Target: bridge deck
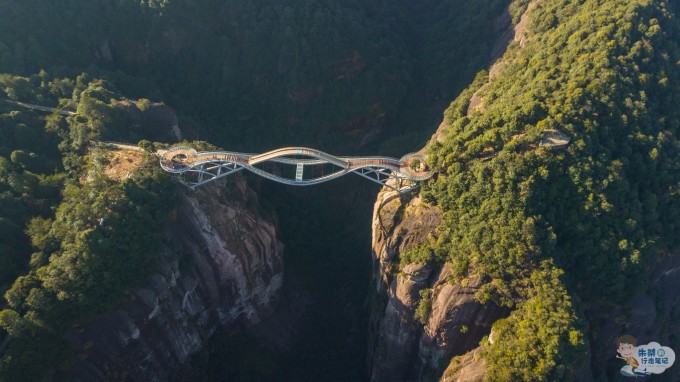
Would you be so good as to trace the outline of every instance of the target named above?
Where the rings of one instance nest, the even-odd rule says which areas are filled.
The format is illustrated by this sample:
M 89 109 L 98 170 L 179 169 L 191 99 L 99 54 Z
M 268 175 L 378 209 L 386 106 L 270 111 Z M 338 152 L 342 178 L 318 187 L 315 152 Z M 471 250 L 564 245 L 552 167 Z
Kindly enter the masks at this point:
M 394 188 L 388 184 L 388 179 L 407 180 L 413 182 L 429 178 L 433 174 L 425 167 L 425 157 L 419 154 L 409 154 L 400 159 L 388 157 L 337 157 L 319 150 L 301 147 L 287 147 L 260 154 L 249 154 L 223 151 L 197 152 L 192 147 L 175 147 L 158 153 L 161 158 L 161 165 L 166 171 L 178 174 L 195 173 L 198 180 L 190 183 L 194 187 L 244 168 L 263 177 L 282 183 L 294 185 L 308 185 L 321 183 L 338 177 L 350 172 L 354 172 L 370 179 L 384 186 Z M 295 166 L 295 178 L 288 178 L 268 172 L 255 166 L 266 162 L 271 162 Z M 304 179 L 304 167 L 314 165 L 324 165 L 330 164 L 335 166 L 336 171 L 316 178 Z M 414 163 L 423 168 L 413 168 Z

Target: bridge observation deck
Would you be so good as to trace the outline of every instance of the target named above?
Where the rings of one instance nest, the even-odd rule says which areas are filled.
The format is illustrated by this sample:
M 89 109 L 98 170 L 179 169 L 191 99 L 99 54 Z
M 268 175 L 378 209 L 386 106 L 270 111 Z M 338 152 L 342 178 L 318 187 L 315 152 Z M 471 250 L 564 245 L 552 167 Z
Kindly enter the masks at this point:
M 417 182 L 430 178 L 434 174 L 427 167 L 424 155 L 414 153 L 406 155 L 399 159 L 388 157 L 338 157 L 316 149 L 301 147 L 287 147 L 260 154 L 252 154 L 223 151 L 198 152 L 189 146 L 177 146 L 159 153 L 161 166 L 164 170 L 182 177 L 184 183 L 193 188 L 244 169 L 274 181 L 291 185 L 302 186 L 322 183 L 352 172 L 367 178 L 379 184 L 400 192 L 410 191 L 417 186 Z M 264 170 L 268 163 L 294 167 L 293 176 L 289 177 L 282 174 Z M 319 170 L 311 171 L 315 167 L 323 170 L 329 166 L 333 169 L 327 173 Z M 310 171 L 304 170 L 310 167 Z

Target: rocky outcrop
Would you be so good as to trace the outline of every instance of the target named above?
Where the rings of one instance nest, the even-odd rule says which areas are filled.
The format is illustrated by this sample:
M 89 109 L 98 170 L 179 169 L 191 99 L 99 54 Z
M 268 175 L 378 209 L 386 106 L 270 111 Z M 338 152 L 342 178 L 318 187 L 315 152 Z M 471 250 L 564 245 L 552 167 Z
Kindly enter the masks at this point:
M 179 126 L 178 118 L 174 110 L 165 104 L 153 102 L 145 99 L 141 99 L 135 102 L 125 99 L 116 103 L 117 106 L 123 110 L 130 126 L 131 130 L 139 136 L 145 139 L 166 142 L 176 142 L 180 141 L 184 138 Z
M 436 207 L 428 206 L 418 198 L 403 200 L 388 193 L 380 193 L 374 211 L 373 234 L 373 253 L 376 264 L 376 288 L 384 303 L 384 309 L 373 319 L 373 342 L 370 355 L 372 364 L 371 376 L 373 381 L 393 381 L 418 380 L 425 376 L 439 375 L 453 356 L 460 355 L 476 347 L 482 337 L 488 334 L 494 321 L 507 314 L 506 310 L 492 303 L 480 303 L 474 296 L 485 280 L 479 279 L 469 279 L 454 282 L 449 265 L 417 264 L 400 265 L 400 255 L 422 243 L 437 236 L 437 228 L 441 222 L 441 211 Z M 422 323 L 414 317 L 419 303 L 430 307 Z M 429 288 L 431 293 L 420 293 Z M 424 298 L 430 300 L 420 302 Z
M 449 362 L 452 357 L 476 347 L 482 337 L 489 334 L 492 324 L 499 318 L 508 314 L 508 310 L 492 303 L 482 304 L 475 298 L 475 294 L 487 280 L 479 278 L 466 279 L 459 282 L 451 282 L 451 273 L 449 267 L 445 264 L 433 286 L 434 291 L 431 312 L 418 346 L 421 361 L 427 366 L 436 369 Z
M 440 382 L 480 382 L 484 379 L 486 364 L 484 358 L 480 355 L 485 348 L 481 346 L 461 356 L 455 357 L 444 372 Z
M 188 361 L 192 355 L 202 350 L 208 338 L 221 326 L 239 324 L 249 326 L 258 322 L 273 310 L 283 281 L 282 245 L 278 240 L 274 218 L 260 212 L 254 192 L 247 187 L 242 176 L 233 176 L 183 196 L 174 219 L 168 222 L 165 231 L 165 244 L 155 270 L 142 286 L 132 292 L 112 313 L 96 318 L 87 325 L 72 331 L 68 337 L 73 347 L 80 353 L 68 372 L 74 380 L 89 381 L 115 380 L 138 381 L 174 381 L 187 374 Z

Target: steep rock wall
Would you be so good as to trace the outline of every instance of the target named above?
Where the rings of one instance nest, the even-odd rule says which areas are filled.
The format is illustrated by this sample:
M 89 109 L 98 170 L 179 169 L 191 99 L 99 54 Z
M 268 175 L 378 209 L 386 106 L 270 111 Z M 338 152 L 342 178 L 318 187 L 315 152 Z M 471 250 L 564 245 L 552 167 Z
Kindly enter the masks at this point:
M 248 326 L 256 323 L 274 309 L 283 279 L 283 246 L 277 238 L 275 219 L 260 212 L 255 193 L 249 189 L 241 176 L 234 176 L 203 187 L 195 193 L 188 192 L 183 196 L 175 218 L 167 223 L 164 234 L 166 242 L 156 268 L 141 288 L 134 289 L 112 313 L 94 319 L 87 326 L 75 329 L 69 333 L 69 340 L 79 352 L 77 359 L 69 368 L 68 373 L 74 380 L 89 381 L 115 380 L 138 381 L 176 381 L 191 375 L 187 361 L 204 347 L 206 342 L 219 326 L 240 323 Z
M 379 313 L 374 315 L 372 324 L 371 377 L 373 381 L 390 381 L 419 380 L 426 376 L 439 375 L 452 356 L 461 355 L 477 346 L 481 338 L 488 333 L 494 321 L 507 314 L 506 310 L 492 303 L 480 303 L 474 296 L 484 280 L 476 279 L 453 281 L 448 265 L 400 264 L 400 255 L 431 237 L 436 237 L 441 220 L 439 208 L 426 205 L 418 197 L 410 200 L 397 198 L 388 193 L 380 193 L 375 206 L 373 226 L 373 249 L 376 285 L 382 304 L 378 304 Z M 426 303 L 431 307 L 423 324 L 414 317 L 421 298 L 430 298 Z M 421 291 L 427 288 L 432 290 L 430 297 L 421 297 Z
M 476 350 L 482 337 L 489 334 L 493 323 L 509 313 L 508 309 L 489 303 L 482 304 L 474 296 L 486 280 L 475 278 L 458 281 L 453 280 L 448 265 L 437 267 L 410 264 L 400 267 L 400 254 L 437 235 L 436 230 L 441 221 L 439 208 L 426 206 L 420 199 L 404 200 L 389 193 L 381 192 L 375 204 L 372 241 L 375 266 L 376 289 L 385 306 L 372 319 L 372 340 L 369 356 L 372 381 L 420 380 L 424 377 L 439 378 L 452 357 L 480 353 Z M 518 25 L 512 25 L 508 7 L 494 24 L 494 32 L 497 36 L 490 54 L 490 81 L 501 69 L 505 51 L 512 40 L 523 46 L 526 42 L 526 12 Z M 420 291 L 431 288 L 428 317 L 421 324 L 413 317 L 420 301 Z M 466 357 L 466 365 L 475 370 L 473 381 L 484 377 L 484 364 L 478 365 L 481 356 Z M 448 124 L 444 120 L 430 141 L 442 141 Z M 476 91 L 469 103 L 471 109 L 481 108 L 483 101 Z M 445 372 L 449 379 L 458 369 Z M 420 151 L 427 152 L 427 146 Z

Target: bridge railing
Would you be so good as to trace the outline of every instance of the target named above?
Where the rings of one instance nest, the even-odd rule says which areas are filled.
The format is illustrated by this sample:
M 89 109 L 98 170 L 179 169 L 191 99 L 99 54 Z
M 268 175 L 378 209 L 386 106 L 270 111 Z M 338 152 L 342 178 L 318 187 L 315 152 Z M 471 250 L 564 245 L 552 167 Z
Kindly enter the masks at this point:
M 221 174 L 223 166 L 234 166 L 247 169 L 256 174 L 278 182 L 294 185 L 308 185 L 320 183 L 340 176 L 350 172 L 354 172 L 385 186 L 395 188 L 388 184 L 387 179 L 395 179 L 416 181 L 427 179 L 432 175 L 430 171 L 410 171 L 404 167 L 408 165 L 408 158 L 418 154 L 408 154 L 400 159 L 381 156 L 366 156 L 336 157 L 319 150 L 301 147 L 287 147 L 256 155 L 225 151 L 210 151 L 197 153 L 192 147 L 179 146 L 169 149 L 161 161 L 161 166 L 168 171 L 176 173 L 187 172 L 194 172 L 200 174 L 197 182 L 191 183 L 194 187 L 232 172 Z M 295 178 L 289 178 L 271 173 L 255 166 L 268 161 L 299 166 Z M 299 171 L 303 165 L 318 165 L 320 164 L 330 164 L 340 167 L 340 171 L 335 171 L 317 178 L 304 179 Z M 183 152 L 189 157 L 176 166 L 170 162 L 167 153 Z M 293 156 L 307 156 L 313 159 L 299 158 Z
M 318 150 L 308 148 L 296 147 L 289 147 L 275 150 L 251 157 L 249 161 L 251 164 L 255 164 L 269 160 L 278 157 L 286 155 L 305 155 L 323 159 L 330 163 L 335 164 L 341 167 L 346 167 L 350 164 L 342 159 Z

